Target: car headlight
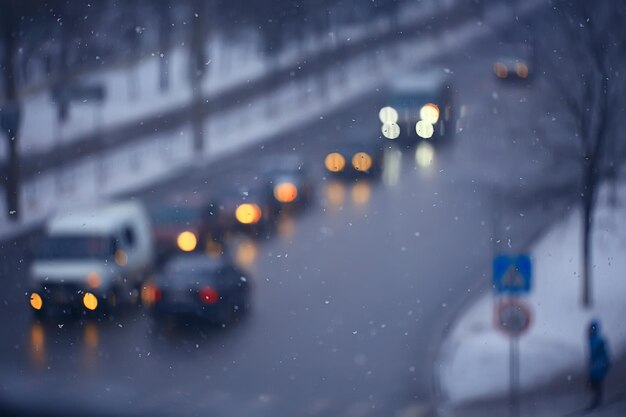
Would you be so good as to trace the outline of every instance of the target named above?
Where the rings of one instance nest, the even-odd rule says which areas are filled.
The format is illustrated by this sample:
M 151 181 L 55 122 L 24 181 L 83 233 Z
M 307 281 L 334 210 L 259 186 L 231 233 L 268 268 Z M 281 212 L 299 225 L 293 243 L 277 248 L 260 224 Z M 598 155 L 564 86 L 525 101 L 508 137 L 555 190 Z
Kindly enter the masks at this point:
M 345 159 L 339 152 L 334 152 L 327 155 L 325 159 L 325 165 L 328 171 L 333 172 L 341 172 L 344 168 L 346 163 Z
M 421 107 L 420 112 L 420 119 L 432 125 L 436 124 L 439 118 L 440 114 L 439 107 L 432 103 L 428 103 Z
M 384 124 L 393 124 L 397 123 L 398 119 L 398 113 L 393 107 L 387 106 L 382 108 L 381 108 L 379 112 L 379 120 Z
M 93 294 L 89 292 L 86 292 L 83 297 L 83 304 L 85 308 L 92 311 L 96 309 L 98 305 L 98 301 L 97 297 Z
M 500 62 L 496 62 L 494 65 L 493 69 L 496 76 L 500 78 L 507 78 L 508 74 L 508 69 L 507 67 L 504 63 Z
M 177 245 L 179 249 L 185 252 L 191 252 L 196 248 L 197 244 L 197 236 L 191 231 L 187 230 L 180 233 L 177 237 Z
M 282 203 L 291 203 L 297 198 L 298 194 L 298 190 L 296 186 L 292 183 L 288 182 L 285 182 L 278 184 L 274 187 L 274 191 L 273 193 L 276 200 Z
M 352 164 L 355 170 L 364 172 L 369 170 L 372 166 L 372 159 L 370 155 L 365 152 L 359 152 L 353 155 Z
M 36 310 L 40 310 L 43 306 L 43 299 L 38 293 L 34 292 L 30 294 L 30 304 L 32 308 Z
M 423 120 L 421 120 L 416 123 L 416 132 L 419 137 L 426 139 L 428 139 L 432 137 L 434 133 L 434 126 L 430 123 Z
M 529 73 L 529 70 L 527 64 L 520 62 L 515 65 L 515 70 L 518 77 L 523 78 L 527 78 Z
M 262 215 L 262 211 L 260 207 L 256 204 L 249 203 L 245 203 L 238 206 L 235 213 L 235 216 L 238 221 L 243 224 L 256 224 L 261 219 Z
M 393 139 L 397 139 L 400 135 L 400 126 L 396 123 L 384 123 L 381 127 L 381 132 L 385 138 L 393 140 Z

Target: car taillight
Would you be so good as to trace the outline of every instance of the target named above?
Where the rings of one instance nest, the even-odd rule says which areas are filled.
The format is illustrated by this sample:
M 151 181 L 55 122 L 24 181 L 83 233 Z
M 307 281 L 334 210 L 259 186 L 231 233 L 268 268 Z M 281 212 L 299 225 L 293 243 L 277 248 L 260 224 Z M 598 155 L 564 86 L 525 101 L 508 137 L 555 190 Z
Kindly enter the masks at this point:
M 141 297 L 143 303 L 148 305 L 153 304 L 161 300 L 162 294 L 161 290 L 157 286 L 153 284 L 148 284 L 142 288 Z
M 205 304 L 212 304 L 216 303 L 219 299 L 219 295 L 217 291 L 213 288 L 209 287 L 205 287 L 201 289 L 200 288 L 199 294 L 201 301 Z

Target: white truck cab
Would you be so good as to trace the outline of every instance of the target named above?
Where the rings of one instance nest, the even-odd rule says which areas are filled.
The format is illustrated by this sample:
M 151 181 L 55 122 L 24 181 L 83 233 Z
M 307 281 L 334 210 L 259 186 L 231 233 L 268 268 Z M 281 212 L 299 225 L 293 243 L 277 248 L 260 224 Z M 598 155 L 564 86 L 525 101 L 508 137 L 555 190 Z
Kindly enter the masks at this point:
M 102 206 L 65 210 L 49 220 L 43 236 L 36 247 L 30 270 L 30 305 L 39 314 L 57 311 L 67 312 L 103 310 L 137 295 L 141 285 L 151 274 L 154 261 L 154 250 L 148 216 L 142 205 L 137 202 L 106 203 Z

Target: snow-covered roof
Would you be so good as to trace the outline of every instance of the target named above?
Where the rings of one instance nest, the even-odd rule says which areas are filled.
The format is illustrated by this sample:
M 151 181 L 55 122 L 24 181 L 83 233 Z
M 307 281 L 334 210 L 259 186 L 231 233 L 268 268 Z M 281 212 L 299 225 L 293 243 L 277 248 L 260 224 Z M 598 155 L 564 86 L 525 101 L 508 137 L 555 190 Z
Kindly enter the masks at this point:
M 141 207 L 139 203 L 135 202 L 121 202 L 117 203 L 105 203 L 99 206 L 83 207 L 78 207 L 75 209 L 66 209 L 52 217 L 49 221 L 47 227 L 48 234 L 60 234 L 64 233 L 79 234 L 103 234 L 108 233 L 117 228 L 122 224 L 138 216 L 141 211 Z

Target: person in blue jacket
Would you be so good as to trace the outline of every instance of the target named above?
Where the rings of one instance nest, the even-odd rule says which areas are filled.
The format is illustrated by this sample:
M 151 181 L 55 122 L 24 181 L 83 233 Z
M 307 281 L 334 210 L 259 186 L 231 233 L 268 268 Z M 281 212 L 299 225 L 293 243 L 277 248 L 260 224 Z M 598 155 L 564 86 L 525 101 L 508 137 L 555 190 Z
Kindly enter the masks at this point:
M 596 408 L 601 404 L 603 395 L 603 386 L 604 380 L 608 372 L 610 365 L 610 358 L 606 341 L 600 331 L 600 324 L 598 320 L 594 320 L 590 323 L 588 332 L 589 350 L 589 359 L 588 382 L 593 394 L 592 401 L 589 408 L 592 409 Z

